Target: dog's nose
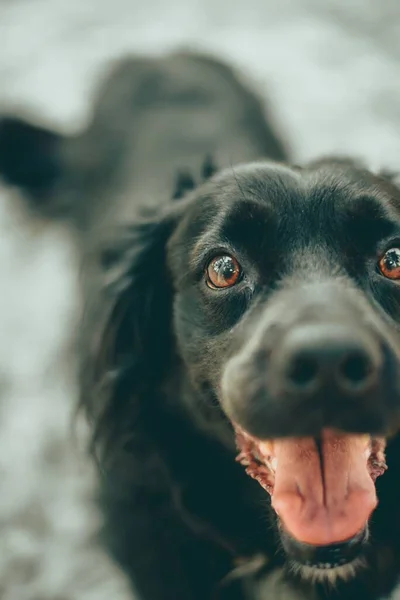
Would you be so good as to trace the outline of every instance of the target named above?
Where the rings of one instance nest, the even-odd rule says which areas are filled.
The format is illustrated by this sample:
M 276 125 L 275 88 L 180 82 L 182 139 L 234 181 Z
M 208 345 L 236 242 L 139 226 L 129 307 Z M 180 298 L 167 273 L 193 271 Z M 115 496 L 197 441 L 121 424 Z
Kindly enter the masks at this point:
M 288 332 L 275 350 L 275 375 L 278 379 L 278 386 L 284 391 L 290 391 L 307 395 L 328 389 L 334 389 L 349 396 L 368 391 L 375 384 L 380 365 L 380 352 L 378 344 L 368 335 L 361 330 L 341 325 L 329 324 L 312 324 L 299 326 Z

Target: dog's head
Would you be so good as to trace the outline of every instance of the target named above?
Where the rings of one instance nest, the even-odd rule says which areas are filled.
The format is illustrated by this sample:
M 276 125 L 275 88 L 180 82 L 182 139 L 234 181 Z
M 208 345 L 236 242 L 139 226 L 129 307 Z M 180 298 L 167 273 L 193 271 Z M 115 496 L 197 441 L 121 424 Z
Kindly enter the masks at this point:
M 98 361 L 85 367 L 85 402 L 93 398 L 93 412 L 101 424 L 100 431 L 118 437 L 127 425 L 128 397 L 154 389 L 179 371 L 203 402 L 192 406 L 193 415 L 206 406 L 219 407 L 237 442 L 240 461 L 270 494 L 282 542 L 289 559 L 306 574 L 351 574 L 359 563 L 368 534 L 368 522 L 378 502 L 374 481 L 385 471 L 385 443 L 400 424 L 400 190 L 387 178 L 376 176 L 350 162 L 326 160 L 301 169 L 266 163 L 252 164 L 221 172 L 154 220 L 134 226 L 122 251 L 107 256 L 108 264 L 123 266 L 110 290 L 107 311 L 95 316 L 97 338 L 89 351 Z

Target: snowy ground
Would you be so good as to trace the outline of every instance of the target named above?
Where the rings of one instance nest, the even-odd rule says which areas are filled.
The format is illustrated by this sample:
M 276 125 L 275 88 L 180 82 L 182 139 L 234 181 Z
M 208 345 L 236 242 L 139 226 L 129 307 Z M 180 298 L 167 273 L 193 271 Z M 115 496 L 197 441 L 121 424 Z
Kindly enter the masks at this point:
M 400 155 L 400 11 L 398 0 L 248 0 L 238 4 L 224 0 L 147 0 L 143 3 L 131 0 L 0 0 L 0 106 L 23 108 L 66 130 L 76 129 L 88 118 L 90 89 L 105 61 L 128 51 L 157 52 L 180 45 L 212 49 L 242 68 L 270 97 L 281 127 L 287 132 L 296 160 L 333 152 L 350 153 L 362 157 L 372 165 L 384 165 L 396 168 Z M 100 518 L 90 500 L 95 484 L 91 468 L 79 452 L 79 444 L 71 437 L 70 418 L 76 395 L 74 359 L 69 350 L 79 307 L 76 261 L 73 245 L 65 230 L 26 218 L 19 198 L 0 187 L 0 468 L 2 487 L 0 498 L 0 600 L 127 600 L 129 596 L 124 579 L 92 539 Z

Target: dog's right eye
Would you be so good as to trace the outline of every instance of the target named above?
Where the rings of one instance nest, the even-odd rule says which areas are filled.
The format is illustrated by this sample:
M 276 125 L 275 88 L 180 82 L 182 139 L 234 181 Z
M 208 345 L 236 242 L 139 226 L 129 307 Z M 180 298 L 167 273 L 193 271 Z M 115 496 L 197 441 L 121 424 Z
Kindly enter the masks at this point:
M 394 280 L 400 280 L 400 248 L 394 247 L 386 251 L 379 261 L 378 266 L 381 273 L 387 278 Z
M 234 285 L 240 280 L 242 272 L 239 263 L 233 256 L 227 255 L 219 255 L 212 259 L 208 264 L 206 271 L 206 284 L 212 289 L 219 289 L 232 287 Z

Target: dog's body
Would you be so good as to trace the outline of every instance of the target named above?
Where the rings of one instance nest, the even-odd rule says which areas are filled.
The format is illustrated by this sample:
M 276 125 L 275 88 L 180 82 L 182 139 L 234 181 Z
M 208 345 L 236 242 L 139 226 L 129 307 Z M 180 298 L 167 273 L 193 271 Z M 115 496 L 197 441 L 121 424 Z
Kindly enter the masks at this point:
M 400 381 L 399 286 L 400 191 L 386 178 L 375 176 L 348 161 L 325 161 L 299 169 L 278 164 L 286 158 L 284 149 L 263 119 L 259 102 L 236 81 L 230 70 L 205 58 L 174 57 L 160 61 L 145 60 L 122 66 L 101 90 L 92 123 L 83 135 L 63 143 L 60 155 L 68 169 L 60 191 L 60 206 L 71 205 L 74 220 L 85 233 L 84 244 L 100 252 L 107 282 L 100 288 L 97 277 L 87 282 L 88 299 L 82 346 L 82 402 L 94 423 L 103 476 L 102 504 L 106 518 L 104 540 L 143 600 L 254 599 L 262 577 L 281 572 L 289 588 L 308 597 L 375 600 L 394 589 L 400 570 L 400 441 L 395 435 L 387 444 L 388 471 L 385 475 L 384 439 L 398 429 Z M 280 597 L 266 586 L 261 598 Z M 123 224 L 111 242 L 107 230 Z M 378 507 L 375 511 L 376 497 L 372 479 L 377 479 Z M 149 214 L 140 218 L 137 210 L 143 206 Z M 368 545 L 365 521 L 370 520 Z M 213 176 L 213 162 L 221 172 Z

